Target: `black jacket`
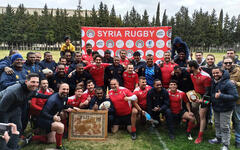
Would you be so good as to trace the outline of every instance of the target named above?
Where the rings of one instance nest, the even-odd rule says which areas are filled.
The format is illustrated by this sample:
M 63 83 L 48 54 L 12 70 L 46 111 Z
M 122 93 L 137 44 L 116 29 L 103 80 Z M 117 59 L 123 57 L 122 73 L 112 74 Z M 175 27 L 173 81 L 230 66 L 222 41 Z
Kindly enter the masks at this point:
M 69 83 L 69 79 L 66 74 L 62 77 L 59 76 L 57 71 L 54 75 L 48 78 L 49 86 L 51 88 L 55 91 L 53 92 L 58 92 L 59 89 L 59 85 L 62 83 Z
M 182 73 L 181 74 L 180 76 L 175 76 L 177 75 L 172 76 L 172 79 L 177 81 L 178 83 L 178 89 L 184 92 L 187 92 L 194 89 L 193 85 L 190 75 L 189 71 L 188 73 L 187 70 L 183 68 L 181 68 Z
M 123 76 L 122 76 L 124 71 L 124 67 L 123 66 L 119 64 L 120 65 L 116 66 L 114 64 L 112 65 L 111 65 L 107 67 L 106 67 L 104 75 L 104 83 L 106 86 L 110 86 L 110 80 L 114 78 L 118 80 L 120 86 L 123 86 Z
M 85 89 L 86 87 L 86 83 L 89 79 L 90 80 L 94 81 L 90 73 L 87 72 L 89 71 L 84 70 L 82 74 L 77 74 L 77 72 L 74 72 L 69 80 L 69 85 L 71 90 L 74 91 L 75 91 L 76 85 L 81 82 L 83 81 L 84 83 Z
M 102 100 L 101 98 L 101 100 L 96 97 L 98 96 L 94 96 L 91 100 L 89 106 L 89 110 L 90 108 L 91 110 L 97 101 L 97 105 L 100 106 L 101 103 L 105 101 L 109 101 L 111 104 L 109 109 L 108 110 L 108 115 L 114 115 L 115 114 L 115 110 L 114 106 L 111 101 L 112 100 L 108 99 L 104 96 Z
M 222 78 L 217 82 L 213 80 L 212 83 L 211 94 L 211 98 L 213 109 L 214 111 L 219 112 L 225 112 L 233 110 L 237 100 L 238 100 L 238 92 L 235 85 L 230 81 L 230 77 L 228 71 L 224 71 Z M 217 99 L 216 100 L 215 95 L 218 91 L 219 89 L 221 93 L 219 98 Z
M 157 92 L 155 88 L 152 88 L 152 89 L 148 91 L 147 96 L 147 111 L 151 116 L 153 113 L 152 109 L 155 109 L 153 108 L 159 106 L 161 109 L 161 111 L 166 111 L 169 107 L 170 106 L 169 95 L 166 89 L 162 88 L 160 92 Z

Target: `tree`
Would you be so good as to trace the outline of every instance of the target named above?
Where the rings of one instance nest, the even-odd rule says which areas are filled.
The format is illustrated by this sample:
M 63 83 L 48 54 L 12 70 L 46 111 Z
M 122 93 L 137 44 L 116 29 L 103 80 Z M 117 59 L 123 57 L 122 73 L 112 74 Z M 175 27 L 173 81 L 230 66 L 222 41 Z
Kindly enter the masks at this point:
M 156 14 L 156 18 L 155 22 L 156 20 L 155 24 L 156 26 L 160 26 L 161 25 L 160 22 L 160 2 L 158 2 L 158 4 Z
M 125 16 L 124 15 L 123 23 L 125 27 L 131 26 L 130 25 L 130 20 L 128 10 Z
M 143 17 L 142 15 L 141 25 L 144 27 L 148 27 L 149 25 L 149 18 L 146 8 L 144 11 Z
M 93 6 L 90 19 L 91 20 L 89 24 L 91 26 L 97 26 L 98 24 L 98 18 L 95 8 L 94 4 Z
M 112 27 L 116 27 L 117 25 L 117 21 L 115 9 L 113 4 L 110 14 L 109 19 L 110 24 L 109 22 L 109 25 Z
M 167 26 L 168 25 L 168 21 L 167 23 L 168 19 L 168 18 L 166 14 L 166 10 L 165 8 L 162 20 L 162 26 Z
M 217 32 L 218 34 L 218 43 L 219 41 L 218 45 L 220 46 L 223 45 L 223 10 L 222 8 L 219 15 L 218 24 Z
M 153 16 L 151 24 L 151 26 L 155 26 L 155 16 Z

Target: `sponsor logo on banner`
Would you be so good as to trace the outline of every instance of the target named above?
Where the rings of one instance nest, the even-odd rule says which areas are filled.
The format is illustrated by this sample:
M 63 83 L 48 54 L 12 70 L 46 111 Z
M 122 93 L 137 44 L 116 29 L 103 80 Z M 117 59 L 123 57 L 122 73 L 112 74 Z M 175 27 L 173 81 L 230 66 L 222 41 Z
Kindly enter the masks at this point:
M 135 53 L 131 50 L 127 50 L 127 56 L 128 58 L 132 58 L 133 57 L 133 53 Z
M 83 29 L 81 29 L 81 37 L 84 37 L 85 35 L 85 33 Z
M 95 46 L 95 42 L 92 40 L 88 40 L 87 43 L 90 43 L 92 46 L 93 48 Z
M 171 48 L 171 40 L 168 40 L 167 43 L 167 47 L 170 48 Z
M 114 51 L 110 49 L 109 49 L 111 52 L 111 57 L 115 56 L 114 55 Z
M 157 50 L 156 55 L 157 58 L 162 58 L 164 55 L 164 51 L 160 50 Z
M 128 40 L 126 43 L 126 47 L 128 48 L 132 48 L 134 46 L 134 42 L 132 40 Z
M 146 45 L 147 48 L 153 48 L 154 46 L 154 41 L 152 40 L 147 40 Z
M 165 45 L 164 41 L 163 40 L 159 40 L 156 42 L 156 46 L 159 48 L 163 48 Z
M 143 48 L 144 44 L 144 41 L 143 40 L 140 40 L 136 41 L 136 44 L 137 48 Z
M 99 48 L 103 48 L 104 46 L 104 41 L 103 40 L 99 40 L 96 42 L 96 46 Z
M 154 51 L 152 50 L 147 50 L 146 53 L 146 57 L 149 53 L 150 54 L 154 56 Z
M 109 40 L 106 42 L 106 46 L 109 48 L 113 48 L 114 47 L 114 43 L 113 40 Z
M 116 43 L 116 47 L 119 48 L 123 48 L 124 44 L 124 41 L 122 40 L 118 40 Z
M 161 29 L 156 32 L 156 36 L 159 38 L 163 38 L 165 35 L 165 31 Z
M 172 35 L 172 29 L 170 29 L 167 31 L 167 35 L 170 39 Z
M 92 38 L 95 36 L 95 32 L 94 31 L 90 29 L 91 30 L 88 30 L 86 34 L 87 34 L 87 37 Z
M 120 53 L 121 49 L 120 49 L 116 51 L 115 55 L 119 57 L 120 57 Z
M 83 40 L 81 40 L 81 47 L 84 47 L 85 45 L 85 41 Z

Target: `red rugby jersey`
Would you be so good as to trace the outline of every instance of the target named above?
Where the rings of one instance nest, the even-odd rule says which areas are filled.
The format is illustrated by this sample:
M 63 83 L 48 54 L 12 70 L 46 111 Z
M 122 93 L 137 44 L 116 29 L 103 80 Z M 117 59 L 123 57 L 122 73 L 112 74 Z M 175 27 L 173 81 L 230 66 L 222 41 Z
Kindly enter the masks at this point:
M 82 99 L 82 96 L 78 98 L 77 99 L 75 95 L 74 95 L 70 97 L 68 97 L 68 99 L 67 104 L 72 106 L 75 107 L 79 107 L 79 105 Z
M 122 87 L 118 87 L 120 88 L 116 92 L 112 90 L 109 91 L 109 95 L 110 99 L 112 102 L 114 106 L 116 112 L 115 112 L 117 116 L 123 116 L 131 114 L 132 107 L 130 102 L 129 104 L 129 102 L 124 100 L 124 99 L 125 96 L 129 97 L 134 95 L 131 91 L 126 88 Z
M 174 71 L 174 67 L 178 65 L 175 63 L 172 64 L 170 61 L 168 64 L 164 62 L 162 67 L 160 67 L 162 75 L 162 80 L 163 86 L 164 88 L 168 88 L 169 87 L 169 83 L 171 79 L 171 72 Z
M 87 70 L 88 70 L 90 74 L 91 74 L 93 78 L 96 83 L 96 85 L 100 87 L 104 86 L 104 71 L 106 67 L 110 65 L 111 64 L 105 63 L 103 63 L 99 66 L 98 66 L 95 64 L 91 64 L 83 68 Z
M 190 101 L 188 100 L 186 95 L 185 92 L 183 92 L 179 90 L 176 91 L 176 93 L 171 92 L 169 88 L 168 93 L 169 93 L 170 107 L 171 110 L 173 112 L 171 113 L 178 114 L 181 112 L 182 108 L 182 101 L 184 101 L 186 103 Z
M 91 64 L 91 63 L 93 60 L 92 53 L 91 55 L 85 54 L 83 55 L 82 56 L 82 60 L 85 60 L 89 63 L 87 65 Z
M 129 59 L 125 58 L 125 60 L 120 59 L 120 64 L 126 67 L 130 62 Z
M 130 90 L 130 91 L 134 91 L 135 87 L 135 86 L 138 82 L 138 74 L 135 72 L 134 72 L 131 74 L 130 74 L 126 71 L 124 71 L 123 76 L 124 83 L 124 87 Z
M 39 115 L 41 111 L 47 100 L 48 99 L 36 98 L 32 98 L 31 102 L 31 106 L 30 110 L 31 108 L 30 112 L 32 112 L 29 114 L 35 115 Z M 46 95 L 52 95 L 52 91 L 51 93 L 49 90 L 48 88 L 44 93 L 42 90 L 38 90 L 38 94 L 39 93 Z
M 91 93 L 87 90 L 85 90 L 81 97 L 81 101 L 80 102 L 82 103 L 86 101 L 89 95 L 91 98 L 94 97 L 95 93 L 95 91 L 94 89 Z
M 148 85 L 146 85 L 145 89 L 140 89 L 142 88 L 138 87 L 134 90 L 134 94 L 137 96 L 138 100 L 138 105 L 144 110 L 148 109 L 147 108 L 147 94 L 148 92 L 152 87 Z
M 197 74 L 196 75 L 192 74 L 191 75 L 191 79 L 193 83 L 195 92 L 196 92 L 200 94 L 204 94 L 206 91 L 206 89 L 204 88 L 211 86 L 211 78 L 209 74 L 205 72 L 201 69 L 199 70 L 201 71 Z

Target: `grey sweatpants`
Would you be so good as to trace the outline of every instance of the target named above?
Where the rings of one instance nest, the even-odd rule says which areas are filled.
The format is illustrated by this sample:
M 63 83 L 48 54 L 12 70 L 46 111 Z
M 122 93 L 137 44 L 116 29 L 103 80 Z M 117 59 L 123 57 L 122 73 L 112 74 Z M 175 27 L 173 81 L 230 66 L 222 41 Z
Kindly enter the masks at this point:
M 227 146 L 230 145 L 230 136 L 231 138 L 230 131 L 230 123 L 233 111 L 223 112 L 216 112 L 214 111 L 215 128 L 216 132 L 216 136 L 217 138 L 221 138 L 223 144 Z

